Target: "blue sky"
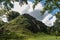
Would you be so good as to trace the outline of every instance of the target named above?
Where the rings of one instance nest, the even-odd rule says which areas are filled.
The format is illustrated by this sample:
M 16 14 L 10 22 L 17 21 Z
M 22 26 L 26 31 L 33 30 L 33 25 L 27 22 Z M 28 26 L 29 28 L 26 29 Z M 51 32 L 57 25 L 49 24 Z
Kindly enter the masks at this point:
M 27 0 L 33 2 L 35 0 Z
M 60 12 L 60 9 L 56 8 L 57 9 L 52 10 L 51 14 L 54 15 L 58 12 Z M 42 3 L 43 7 L 46 0 L 42 0 L 44 1 L 41 1 L 41 5 Z M 33 2 L 35 0 L 27 0 Z M 60 2 L 57 3 L 60 4 Z
M 57 3 L 60 4 L 60 2 Z
M 53 10 L 52 13 L 54 15 L 58 12 L 60 12 L 60 9 L 58 8 L 57 8 Z M 60 2 L 57 3 L 60 5 Z
M 60 9 L 57 8 L 52 11 L 52 15 L 54 15 L 58 12 L 60 12 Z

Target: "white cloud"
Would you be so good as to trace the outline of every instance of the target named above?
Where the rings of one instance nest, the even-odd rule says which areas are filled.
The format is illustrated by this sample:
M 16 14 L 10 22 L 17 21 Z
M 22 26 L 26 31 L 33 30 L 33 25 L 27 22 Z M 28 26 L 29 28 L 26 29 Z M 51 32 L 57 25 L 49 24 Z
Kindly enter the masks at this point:
M 14 2 L 14 8 L 11 10 L 19 12 L 21 15 L 26 13 L 30 15 L 40 21 L 41 21 L 41 17 L 43 20 L 42 21 L 45 25 L 49 26 L 53 26 L 55 21 L 56 21 L 56 17 L 52 15 L 47 13 L 49 12 L 48 11 L 44 13 L 46 14 L 43 15 L 43 18 L 42 18 L 40 10 L 41 11 L 42 11 L 44 7 L 43 7 L 41 3 L 38 3 L 33 11 L 33 7 L 32 7 L 34 3 L 28 1 L 28 2 L 27 6 L 26 4 L 22 5 L 22 8 L 19 4 L 19 2 Z M 54 17 L 50 20 L 48 19 L 52 16 Z M 48 22 L 47 23 L 47 21 L 48 21 Z

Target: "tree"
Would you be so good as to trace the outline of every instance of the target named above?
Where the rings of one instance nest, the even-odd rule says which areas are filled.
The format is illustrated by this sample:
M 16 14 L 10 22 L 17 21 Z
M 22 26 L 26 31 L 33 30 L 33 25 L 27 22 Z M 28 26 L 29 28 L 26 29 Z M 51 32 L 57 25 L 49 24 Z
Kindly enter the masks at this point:
M 11 0 L 0 0 L 0 5 L 3 1 L 4 3 L 3 4 L 5 9 L 10 10 L 12 7 L 13 9 L 13 3 L 12 5 Z
M 35 7 L 41 0 L 36 0 L 34 1 L 33 10 Z
M 20 13 L 13 11 L 12 11 L 8 13 L 7 14 L 8 21 L 10 21 L 16 18 L 16 17 L 20 15 Z
M 54 26 L 56 27 L 56 31 L 59 33 L 56 35 L 60 35 L 60 12 L 57 12 L 59 13 L 55 16 L 57 16 L 57 20 Z
M 5 23 L 4 22 L 0 20 L 0 27 L 2 27 Z

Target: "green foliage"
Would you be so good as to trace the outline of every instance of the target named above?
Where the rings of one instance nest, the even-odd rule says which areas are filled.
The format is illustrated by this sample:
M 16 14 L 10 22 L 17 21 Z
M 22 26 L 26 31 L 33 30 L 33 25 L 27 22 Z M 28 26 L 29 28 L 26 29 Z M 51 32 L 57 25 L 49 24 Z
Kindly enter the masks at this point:
M 10 39 L 15 40 L 13 39 L 18 40 L 25 40 L 25 38 L 32 34 L 28 29 L 25 28 L 30 26 L 30 25 L 27 18 L 26 18 L 22 16 L 18 16 L 17 18 L 11 21 L 7 24 L 2 26 L 2 28 L 0 30 L 0 39 L 3 40 L 12 40 Z
M 50 12 L 55 9 L 58 8 L 59 8 L 59 3 L 58 5 L 59 0 L 46 0 L 45 6 L 44 9 L 44 13 L 46 10 L 50 10 L 48 11 Z
M 19 39 L 20 38 L 25 40 L 26 38 L 33 36 L 34 34 L 33 33 L 37 33 L 43 30 L 44 31 L 44 27 L 43 26 L 41 26 L 41 29 L 39 30 L 39 26 L 36 26 L 39 25 L 38 23 L 40 22 L 37 22 L 37 20 L 35 20 L 35 18 L 33 18 L 32 16 L 27 15 L 26 14 L 22 16 L 21 15 L 9 22 L 8 24 L 2 26 L 5 29 L 2 31 L 2 33 L 5 33 L 4 35 L 2 34 L 2 36 L 5 36 L 4 40 L 6 38 L 7 39 L 7 38 L 11 38 L 12 37 L 13 40 L 15 38 Z M 14 33 L 10 35 L 10 33 L 8 33 L 8 31 Z M 8 31 L 3 32 L 4 30 L 8 30 Z M 14 36 L 14 35 L 17 35 L 17 36 Z M 1 29 L 2 30 L 2 28 Z M 41 30 L 41 29 L 43 29 Z M 41 24 L 40 25 L 41 25 Z M 43 28 L 42 28 L 43 27 Z M 5 32 L 6 32 L 6 33 Z M 8 34 L 9 34 L 9 35 Z M 17 37 L 18 37 L 18 38 Z
M 7 2 L 7 0 L 4 4 L 4 8 L 8 10 L 9 11 L 12 7 L 13 9 L 13 4 L 11 2 Z
M 4 13 L 5 15 L 7 11 L 5 9 L 1 9 L 3 10 L 0 10 L 0 15 L 1 17 Z
M 47 29 L 47 33 L 51 34 L 52 35 L 60 36 L 60 13 L 57 13 L 56 17 L 57 15 L 57 19 L 54 26 Z
M 50 37 L 50 38 L 48 38 L 48 39 L 51 39 L 52 36 L 51 37 L 45 34 L 44 34 L 45 36 L 43 36 L 43 34 L 40 34 L 42 30 L 42 32 L 50 33 L 51 32 L 52 35 L 54 35 L 54 33 L 53 32 L 55 32 L 56 31 L 56 35 L 59 34 L 58 31 L 56 31 L 56 28 L 54 27 L 50 29 L 50 28 L 48 28 L 46 29 L 46 26 L 40 22 L 34 19 L 35 19 L 28 15 L 24 15 L 22 16 L 20 15 L 20 16 L 18 16 L 18 17 L 9 22 L 9 23 L 2 26 L 3 28 L 0 29 L 0 33 L 1 35 L 0 38 L 1 38 L 1 40 L 17 40 L 17 39 L 20 40 L 21 39 L 21 40 L 24 40 L 27 39 L 27 40 L 31 40 L 35 38 L 38 39 L 38 36 L 41 37 L 44 40 L 43 38 L 47 36 L 47 37 Z M 39 34 L 36 33 L 36 36 L 35 36 L 35 33 L 33 34 L 33 32 L 32 31 L 35 31 L 36 32 L 37 29 L 37 32 L 40 32 Z M 55 35 L 53 39 L 55 39 Z M 37 25 L 39 25 L 39 27 Z M 48 31 L 46 31 L 47 29 Z M 32 39 L 29 38 L 32 38 Z M 40 29 L 39 28 L 40 27 Z M 28 29 L 28 28 L 30 28 Z M 34 28 L 36 28 L 34 29 Z M 38 30 L 40 30 L 38 31 Z M 38 27 L 38 28 L 37 27 Z M 2 31 L 1 31 L 2 30 Z M 55 30 L 55 31 L 54 31 Z M 52 34 L 53 33 L 53 34 Z M 42 37 L 41 36 L 42 36 Z M 40 39 L 40 38 L 39 39 Z M 46 39 L 47 39 L 47 38 Z
M 1 28 L 4 24 L 4 22 L 0 20 L 0 26 Z
M 41 0 L 36 0 L 34 1 L 33 10 L 35 7 Z
M 17 18 L 11 21 L 9 21 L 11 22 L 6 25 L 4 25 L 5 29 L 9 30 L 13 32 L 17 32 L 17 34 L 22 33 L 24 32 L 25 33 L 24 31 L 28 31 L 28 30 L 24 28 L 31 26 L 30 25 L 27 18 L 26 18 L 22 16 L 18 16 Z M 27 32 L 27 33 L 31 34 L 28 32 Z
M 8 21 L 9 21 L 15 18 L 20 15 L 20 13 L 13 11 L 12 11 L 8 13 L 7 14 Z
M 0 31 L 0 40 L 24 40 L 21 38 L 24 38 L 24 36 L 19 36 L 14 33 L 15 32 L 11 32 L 8 30 L 3 30 L 2 34 Z
M 59 36 L 60 34 L 60 13 L 59 13 L 55 16 L 57 16 L 57 22 L 56 20 L 54 27 L 55 25 L 55 29 L 58 33 Z
M 13 5 L 10 1 L 12 0 L 0 0 L 0 5 L 3 1 L 4 3 L 3 4 L 5 9 L 9 10 L 14 7 L 13 6 Z

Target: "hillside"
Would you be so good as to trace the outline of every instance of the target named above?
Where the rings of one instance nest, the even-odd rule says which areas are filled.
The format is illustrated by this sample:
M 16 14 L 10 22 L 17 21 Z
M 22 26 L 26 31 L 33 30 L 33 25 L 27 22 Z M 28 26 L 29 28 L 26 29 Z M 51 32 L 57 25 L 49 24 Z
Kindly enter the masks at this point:
M 0 30 L 0 39 L 3 40 L 50 40 L 51 39 L 56 40 L 56 36 L 47 35 L 47 34 L 43 32 L 47 32 L 46 28 L 44 27 L 47 27 L 40 22 L 36 20 L 34 20 L 36 19 L 31 16 L 27 14 L 25 14 L 23 15 L 21 17 L 21 15 L 12 20 L 8 23 L 5 23 L 5 26 L 4 24 Z M 57 40 L 59 40 L 60 38 L 59 36 Z M 41 23 L 41 24 L 40 25 L 40 23 Z
M 29 37 L 33 35 L 36 35 L 34 34 L 40 32 L 44 31 L 45 28 L 44 28 L 42 24 L 40 29 L 39 21 L 35 20 L 36 19 L 31 16 L 27 14 L 25 14 L 23 15 L 21 17 L 21 15 L 12 20 L 8 23 L 5 23 L 5 26 L 4 24 L 0 30 L 1 35 L 0 33 L 1 37 L 0 35 L 1 39 L 5 38 L 3 39 L 15 39 L 17 36 L 18 38 L 17 39 L 19 39 L 22 35 L 23 39 L 25 37 Z M 45 25 L 44 24 L 44 26 L 45 26 Z M 42 30 L 42 28 L 43 28 L 43 29 Z M 4 35 L 3 36 L 3 34 L 4 34 Z M 14 36 L 15 36 L 16 37 L 14 37 Z

